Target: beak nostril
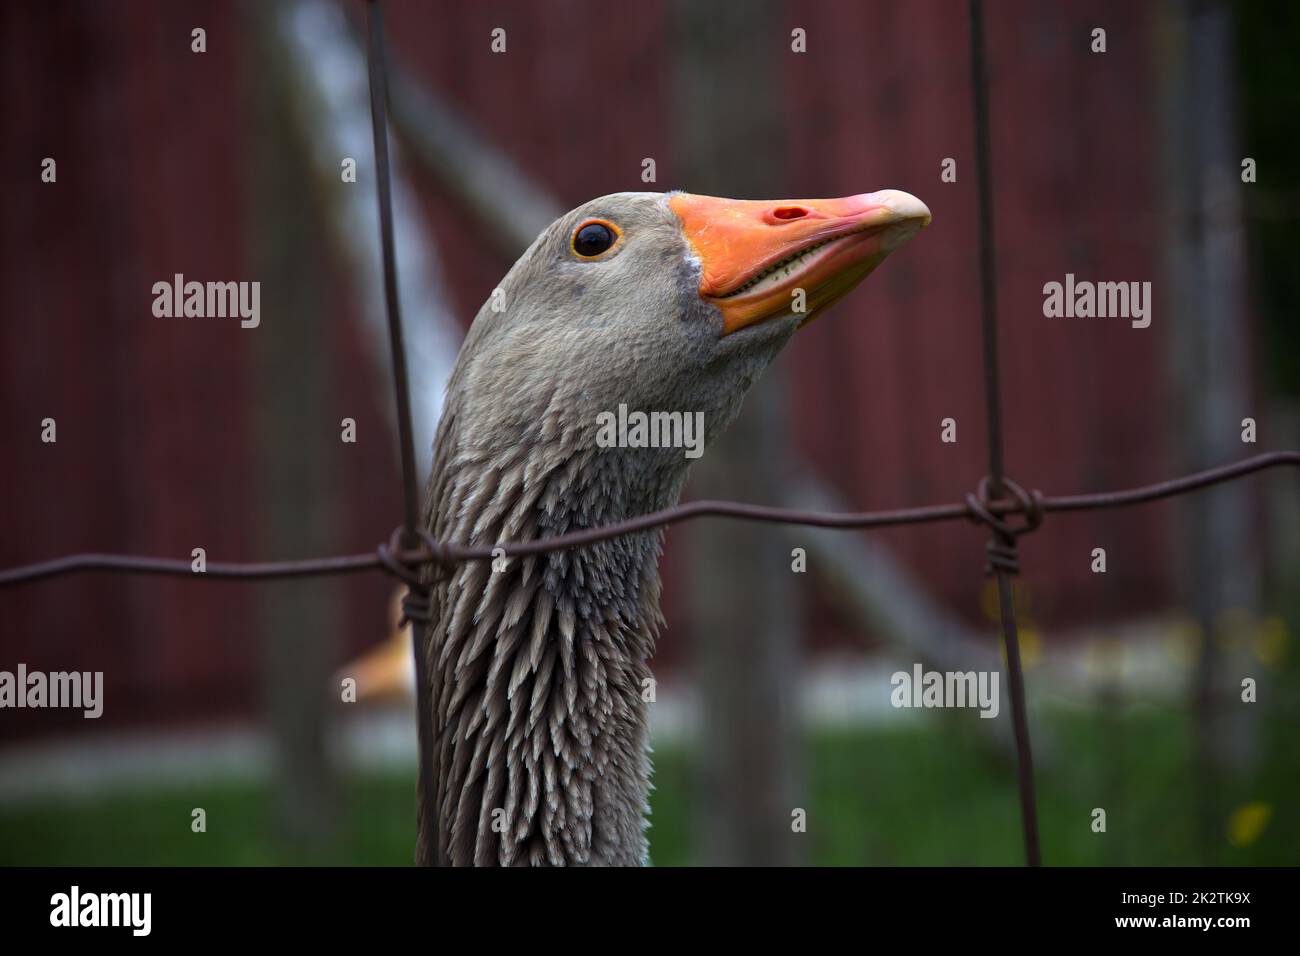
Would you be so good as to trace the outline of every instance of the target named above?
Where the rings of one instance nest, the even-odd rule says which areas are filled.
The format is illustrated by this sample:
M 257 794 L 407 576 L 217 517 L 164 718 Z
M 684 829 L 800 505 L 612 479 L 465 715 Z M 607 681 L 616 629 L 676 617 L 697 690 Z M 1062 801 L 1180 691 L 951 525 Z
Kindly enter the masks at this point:
M 809 214 L 806 208 L 798 206 L 782 206 L 774 210 L 772 214 L 775 219 L 785 221 L 803 218 Z

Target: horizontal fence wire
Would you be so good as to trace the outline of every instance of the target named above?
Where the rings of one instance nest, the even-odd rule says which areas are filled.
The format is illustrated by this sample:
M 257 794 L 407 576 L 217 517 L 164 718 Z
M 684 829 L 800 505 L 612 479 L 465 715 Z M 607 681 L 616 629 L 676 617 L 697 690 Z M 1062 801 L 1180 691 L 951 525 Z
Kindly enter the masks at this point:
M 991 172 L 989 165 L 987 84 L 981 1 L 969 0 L 971 73 L 981 226 L 979 240 L 989 473 L 963 502 L 887 510 L 842 513 L 800 510 L 718 500 L 693 501 L 607 525 L 529 541 L 476 545 L 436 541 L 418 526 L 418 491 L 392 229 L 391 184 L 387 136 L 387 77 L 380 0 L 368 0 L 368 55 L 386 310 L 390 336 L 402 478 L 404 522 L 372 552 L 306 559 L 264 562 L 206 562 L 201 571 L 186 559 L 83 552 L 0 571 L 0 589 L 78 573 L 134 574 L 237 581 L 307 578 L 382 571 L 408 583 L 404 607 L 407 618 L 428 621 L 428 586 L 422 568 L 509 557 L 525 557 L 580 547 L 706 517 L 834 529 L 868 529 L 967 520 L 989 526 L 994 536 L 988 545 L 989 572 L 996 575 L 1012 687 L 1019 784 L 1027 863 L 1040 863 L 1027 720 L 1009 575 L 1017 572 L 1016 537 L 1039 528 L 1044 514 L 1126 507 L 1182 495 L 1278 466 L 1300 466 L 1300 451 L 1275 451 L 1161 482 L 1117 491 L 1060 496 L 1025 491 L 1005 475 L 997 359 L 996 278 L 993 239 Z M 430 756 L 422 641 L 413 641 L 419 700 L 417 716 L 421 776 L 428 771 Z M 438 839 L 431 825 L 433 794 L 420 784 L 420 858 L 432 857 L 424 841 Z M 1025 523 L 1013 527 L 1008 520 L 1018 515 Z
M 608 525 L 530 541 L 471 546 L 445 542 L 414 549 L 395 548 L 389 542 L 370 552 L 309 559 L 262 562 L 207 562 L 205 572 L 194 571 L 190 560 L 100 553 L 80 553 L 0 571 L 0 588 L 81 572 L 102 572 L 230 580 L 269 579 L 341 575 L 388 570 L 379 553 L 390 553 L 399 563 L 412 567 L 487 560 L 502 556 L 523 557 L 594 544 L 609 539 L 707 517 L 715 517 L 832 529 L 873 529 L 960 520 L 979 521 L 968 501 L 890 510 L 855 512 L 831 512 L 802 510 L 718 500 L 698 500 Z M 1271 468 L 1300 465 L 1300 450 L 1267 453 L 1166 481 L 1117 491 L 1063 496 L 1039 496 L 1039 505 L 1044 513 L 1087 511 L 1125 507 L 1182 495 Z M 1013 500 L 992 501 L 988 511 L 999 517 L 1024 512 L 1023 506 Z

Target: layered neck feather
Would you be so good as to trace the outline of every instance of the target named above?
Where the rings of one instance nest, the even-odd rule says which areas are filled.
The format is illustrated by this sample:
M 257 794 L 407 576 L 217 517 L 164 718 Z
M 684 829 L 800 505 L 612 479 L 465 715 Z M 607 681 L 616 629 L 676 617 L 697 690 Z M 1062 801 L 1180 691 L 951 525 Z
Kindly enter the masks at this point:
M 433 586 L 433 620 L 423 639 L 431 687 L 427 730 L 433 741 L 433 766 L 421 769 L 421 787 L 435 790 L 435 832 L 420 832 L 420 861 L 443 865 L 640 864 L 646 858 L 646 806 L 649 784 L 645 690 L 655 639 L 663 623 L 658 607 L 660 532 L 648 532 L 550 555 L 463 564 Z M 481 546 L 520 541 L 606 524 L 676 502 L 685 468 L 593 446 L 590 422 L 572 420 L 567 404 L 553 393 L 534 406 L 486 422 L 467 415 L 468 401 L 449 401 L 439 430 L 428 500 L 427 527 L 437 539 Z

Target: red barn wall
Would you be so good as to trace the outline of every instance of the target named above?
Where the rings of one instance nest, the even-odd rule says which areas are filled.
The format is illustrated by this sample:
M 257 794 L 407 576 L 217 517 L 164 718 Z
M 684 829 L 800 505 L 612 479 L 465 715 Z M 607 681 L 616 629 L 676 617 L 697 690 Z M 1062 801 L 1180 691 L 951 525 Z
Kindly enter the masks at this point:
M 6 566 L 86 549 L 185 556 L 200 541 L 212 559 L 283 557 L 259 554 L 257 513 L 267 506 L 255 469 L 249 335 L 209 324 L 154 320 L 149 287 L 171 274 L 245 278 L 255 168 L 249 134 L 259 55 L 238 5 L 155 3 L 6 5 L 0 10 L 6 193 L 0 283 L 7 309 L 0 327 L 1 564 Z M 960 500 L 984 471 L 974 175 L 964 6 L 941 0 L 896 3 L 822 2 L 780 5 L 771 63 L 784 82 L 781 193 L 790 197 L 840 195 L 889 186 L 918 193 L 934 211 L 934 226 L 827 317 L 796 338 L 787 355 L 801 450 L 856 508 L 877 508 Z M 1159 279 L 1150 24 L 1144 6 L 1116 2 L 1058 7 L 1020 0 L 990 5 L 989 31 L 1007 455 L 1010 473 L 1024 484 L 1060 494 L 1143 482 L 1171 474 L 1160 395 L 1163 314 L 1144 332 L 1116 320 L 1044 319 L 1041 284 L 1065 275 L 1114 280 Z M 387 4 L 396 53 L 568 206 L 603 192 L 640 188 L 641 159 L 657 158 L 660 188 L 692 188 L 673 172 L 677 156 L 672 3 Z M 0 593 L 0 666 L 106 671 L 115 720 L 156 725 L 215 714 L 251 713 L 261 665 L 257 586 L 81 576 Z M 1152 611 L 1168 601 L 1167 512 L 1160 508 L 1056 518 L 1022 546 L 1036 621 L 1050 627 Z M 889 531 L 881 535 L 940 599 L 977 621 L 984 531 L 948 526 Z M 417 184 L 460 314 L 467 323 L 507 267 L 431 179 Z M 346 550 L 369 549 L 398 521 L 395 471 L 351 456 L 336 463 L 349 504 L 336 532 Z M 323 277 L 339 290 L 319 344 L 333 352 L 341 407 L 360 408 L 376 435 L 386 426 L 358 346 L 344 279 Z M 351 650 L 380 636 L 387 581 L 342 579 Z M 10 713 L 0 725 L 0 738 L 37 731 L 33 718 Z M 1104 584 L 1088 571 L 1088 553 L 1103 545 L 1112 557 Z M 1102 57 L 1087 51 L 1089 30 L 1106 25 L 1111 49 Z M 84 726 L 78 715 L 45 715 L 39 730 Z M 38 182 L 42 157 L 59 157 L 58 186 Z M 189 53 L 189 29 L 208 29 L 209 53 Z M 809 53 L 789 54 L 789 29 L 807 30 Z M 509 54 L 490 53 L 489 32 L 507 28 Z M 939 421 L 957 419 L 958 443 L 939 443 Z M 40 443 L 42 418 L 58 420 L 58 444 Z M 942 158 L 957 159 L 958 182 L 940 183 Z M 675 535 L 669 536 L 667 578 L 673 579 Z

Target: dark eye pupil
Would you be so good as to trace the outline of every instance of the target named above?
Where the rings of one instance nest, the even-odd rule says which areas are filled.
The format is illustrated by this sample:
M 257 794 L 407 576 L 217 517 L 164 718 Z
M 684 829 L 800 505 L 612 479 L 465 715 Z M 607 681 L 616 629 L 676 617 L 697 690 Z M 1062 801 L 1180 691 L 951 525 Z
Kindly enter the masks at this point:
M 574 239 L 574 248 L 582 256 L 596 256 L 610 248 L 614 241 L 613 232 L 605 225 L 598 223 L 590 223 L 580 229 Z

